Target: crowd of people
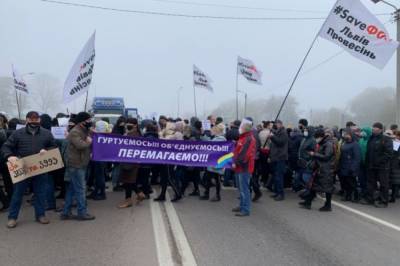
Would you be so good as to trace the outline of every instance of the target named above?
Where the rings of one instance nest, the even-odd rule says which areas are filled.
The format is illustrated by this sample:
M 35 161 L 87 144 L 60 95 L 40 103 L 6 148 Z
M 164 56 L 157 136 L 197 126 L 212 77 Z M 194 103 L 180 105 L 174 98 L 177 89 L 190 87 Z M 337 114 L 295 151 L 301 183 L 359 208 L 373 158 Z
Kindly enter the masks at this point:
M 128 208 L 150 198 L 154 187 L 160 185 L 160 191 L 153 201 L 165 202 L 168 185 L 173 189 L 172 202 L 177 202 L 187 196 L 197 197 L 201 200 L 221 201 L 221 186 L 236 186 L 240 195 L 240 202 L 232 211 L 239 217 L 251 215 L 251 202 L 257 201 L 264 195 L 261 191 L 262 186 L 269 190 L 274 201 L 283 201 L 289 188 L 301 198 L 300 208 L 310 209 L 318 193 L 324 196 L 326 202 L 319 210 L 323 212 L 332 211 L 332 196 L 336 193 L 341 196 L 341 200 L 385 208 L 399 197 L 400 175 L 400 132 L 394 124 L 387 131 L 379 121 L 370 127 L 361 128 L 349 121 L 343 129 L 309 125 L 307 119 L 301 119 L 296 128 L 285 128 L 283 121 L 264 121 L 258 125 L 249 117 L 226 124 L 221 117 L 208 116 L 211 128 L 203 129 L 203 123 L 195 117 L 188 120 L 169 118 L 160 115 L 159 121 L 120 117 L 114 126 L 105 119 L 95 122 L 89 113 L 83 112 L 73 115 L 58 114 L 53 120 L 49 115 L 31 111 L 26 116 L 26 120 L 9 119 L 4 115 L 0 115 L 0 138 L 1 156 L 0 171 L 3 185 L 0 189 L 1 212 L 8 212 L 7 228 L 16 228 L 23 197 L 31 195 L 28 201 L 34 206 L 36 221 L 42 224 L 49 224 L 46 211 L 60 211 L 60 219 L 88 221 L 96 218 L 88 212 L 87 200 L 106 200 L 106 185 L 109 180 L 114 192 L 124 191 L 124 197 L 117 207 L 121 209 Z M 235 145 L 232 167 L 227 169 L 211 167 L 206 168 L 175 165 L 150 165 L 134 163 L 112 163 L 91 161 L 92 132 L 97 132 L 152 139 L 192 141 L 232 141 Z M 7 166 L 7 162 L 14 163 L 20 158 L 36 154 L 43 154 L 58 147 L 64 161 L 65 168 L 45 174 L 38 175 L 17 183 L 13 184 Z M 58 118 L 69 118 L 65 139 L 55 140 L 50 130 L 52 126 L 58 126 Z M 17 130 L 17 125 L 22 123 L 26 126 Z M 62 199 L 62 205 L 57 206 L 57 199 Z M 185 194 L 190 186 L 193 190 Z M 76 206 L 76 215 L 72 212 Z

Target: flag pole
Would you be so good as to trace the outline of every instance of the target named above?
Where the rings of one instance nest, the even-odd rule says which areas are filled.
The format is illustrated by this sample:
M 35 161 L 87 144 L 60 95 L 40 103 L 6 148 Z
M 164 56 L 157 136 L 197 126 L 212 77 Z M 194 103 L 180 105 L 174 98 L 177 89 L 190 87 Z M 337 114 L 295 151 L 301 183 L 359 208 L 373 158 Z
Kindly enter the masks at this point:
M 239 120 L 239 108 L 238 110 L 239 103 L 238 94 L 239 90 L 238 85 L 239 74 L 238 69 L 238 65 L 235 67 L 237 68 L 236 79 L 236 120 Z
M 281 105 L 277 115 L 275 119 L 275 121 L 278 120 L 278 119 L 287 100 L 293 88 L 294 84 L 295 84 L 302 69 L 315 43 L 319 36 L 321 30 L 320 30 L 319 30 L 311 44 L 311 45 L 302 61 L 300 66 L 294 78 L 286 95 Z M 324 27 L 322 25 L 321 29 Z M 326 21 L 325 21 L 323 25 L 324 25 Z
M 17 107 L 18 115 L 19 119 L 21 119 L 20 104 L 19 105 L 18 93 L 16 89 L 15 90 L 16 97 Z
M 195 117 L 197 117 L 197 108 L 196 93 L 195 85 L 193 82 L 193 86 L 194 98 L 194 103 Z
M 89 89 L 86 93 L 86 97 L 85 102 L 84 110 L 86 113 L 87 108 L 88 98 Z

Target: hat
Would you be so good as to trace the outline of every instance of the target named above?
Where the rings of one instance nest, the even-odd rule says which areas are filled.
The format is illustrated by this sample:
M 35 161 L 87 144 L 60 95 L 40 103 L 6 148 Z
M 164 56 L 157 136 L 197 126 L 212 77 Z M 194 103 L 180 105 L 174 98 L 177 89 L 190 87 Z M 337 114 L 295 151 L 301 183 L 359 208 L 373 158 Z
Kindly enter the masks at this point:
M 308 121 L 305 119 L 300 119 L 298 123 L 306 127 L 308 126 Z
M 277 124 L 282 124 L 284 123 L 280 120 L 278 119 L 274 122 Z
M 215 125 L 212 129 L 213 134 L 217 136 L 223 135 L 225 132 L 225 125 L 222 123 Z
M 77 114 L 74 120 L 75 120 L 75 123 L 78 124 L 87 120 L 91 118 L 90 114 L 86 112 L 81 112 Z
M 35 111 L 31 111 L 27 113 L 26 118 L 32 119 L 36 119 L 40 118 L 39 113 Z
M 382 130 L 383 130 L 383 124 L 379 122 L 377 122 L 373 124 L 373 128 L 378 128 Z
M 109 124 L 107 122 L 103 121 L 97 121 L 95 125 L 95 131 L 99 133 L 107 133 L 109 130 Z

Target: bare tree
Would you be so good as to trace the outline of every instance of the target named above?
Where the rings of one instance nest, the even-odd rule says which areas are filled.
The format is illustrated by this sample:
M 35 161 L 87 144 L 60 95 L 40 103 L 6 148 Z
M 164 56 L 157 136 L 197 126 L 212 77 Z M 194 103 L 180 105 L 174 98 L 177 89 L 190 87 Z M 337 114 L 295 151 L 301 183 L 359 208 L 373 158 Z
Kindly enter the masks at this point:
M 57 79 L 49 75 L 45 74 L 37 74 L 33 80 L 30 86 L 32 95 L 29 99 L 33 106 L 39 111 L 45 113 L 49 113 L 54 114 L 62 110 L 62 89 L 61 85 Z

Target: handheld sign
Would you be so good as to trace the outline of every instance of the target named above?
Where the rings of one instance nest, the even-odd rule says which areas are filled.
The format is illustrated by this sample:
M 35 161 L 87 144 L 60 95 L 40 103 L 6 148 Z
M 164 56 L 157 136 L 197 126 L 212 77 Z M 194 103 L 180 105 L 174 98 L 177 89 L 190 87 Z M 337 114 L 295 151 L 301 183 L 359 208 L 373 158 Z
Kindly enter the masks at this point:
M 28 156 L 18 160 L 14 163 L 7 162 L 8 169 L 11 177 L 14 184 L 23 181 L 30 177 L 35 176 L 53 171 L 64 167 L 61 155 L 59 149 L 50 150 L 42 155 L 38 154 Z
M 67 127 L 51 127 L 51 131 L 53 135 L 54 138 L 60 140 L 65 139 L 66 137 Z

